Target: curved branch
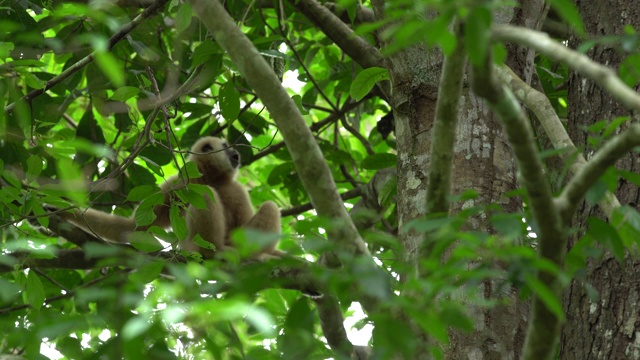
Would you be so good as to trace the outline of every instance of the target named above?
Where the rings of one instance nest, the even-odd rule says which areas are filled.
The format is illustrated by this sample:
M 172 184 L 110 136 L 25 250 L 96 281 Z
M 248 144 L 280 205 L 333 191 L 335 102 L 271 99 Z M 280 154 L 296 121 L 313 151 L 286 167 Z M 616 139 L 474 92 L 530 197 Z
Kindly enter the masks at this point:
M 635 123 L 622 133 L 611 139 L 599 150 L 595 154 L 577 173 L 568 183 L 561 194 L 556 200 L 557 203 L 565 222 L 568 223 L 573 215 L 580 201 L 592 185 L 603 175 L 605 171 L 623 156 L 635 147 L 640 145 L 640 124 Z
M 331 172 L 318 145 L 295 104 L 289 96 L 272 70 L 250 41 L 240 30 L 221 4 L 217 1 L 191 0 L 192 5 L 203 24 L 209 29 L 215 39 L 227 52 L 246 80 L 263 102 L 278 125 L 302 182 L 320 216 L 332 219 L 341 224 L 339 230 L 337 225 L 329 234 L 330 238 L 352 254 L 370 255 L 366 245 L 357 231 L 343 205 Z
M 627 86 L 623 81 L 618 78 L 613 70 L 608 67 L 597 63 L 591 60 L 585 55 L 581 54 L 550 38 L 547 34 L 525 28 L 506 25 L 494 27 L 492 34 L 493 40 L 508 42 L 514 42 L 520 45 L 532 48 L 544 54 L 552 60 L 562 62 L 579 73 L 593 81 L 609 92 L 612 96 L 628 108 L 640 112 L 640 94 Z
M 496 74 L 501 81 L 510 87 L 517 98 L 529 109 L 534 113 L 544 129 L 555 149 L 567 149 L 568 151 L 559 155 L 566 160 L 572 159 L 573 160 L 569 166 L 569 172 L 574 176 L 583 168 L 587 165 L 587 161 L 572 141 L 550 102 L 548 98 L 542 93 L 533 88 L 527 84 L 521 79 L 509 68 L 505 66 L 496 66 L 494 69 Z M 621 205 L 613 193 L 607 192 L 606 196 L 599 204 L 606 215 L 610 216 L 614 209 Z
M 513 149 L 521 175 L 521 180 L 528 194 L 533 216 L 539 226 L 539 252 L 541 256 L 562 267 L 564 261 L 566 246 L 566 237 L 560 212 L 554 202 L 550 185 L 545 175 L 530 125 L 518 102 L 510 91 L 493 76 L 493 68 L 491 59 L 487 58 L 480 64 L 474 64 L 472 71 L 472 85 L 475 92 L 486 99 L 491 109 L 498 114 L 503 124 L 509 143 Z M 560 332 L 561 320 L 558 315 L 548 308 L 539 296 L 535 296 L 532 302 L 531 313 L 523 353 L 523 359 L 546 359 L 552 356 Z M 561 284 L 556 275 L 548 272 L 538 271 L 537 280 L 548 286 L 553 296 L 557 298 L 561 298 Z
M 19 101 L 30 101 L 44 93 L 93 61 L 96 53 L 95 51 L 80 60 L 64 71 L 47 82 L 43 88 L 34 90 L 22 97 Z M 112 50 L 113 46 L 132 31 L 146 19 L 154 14 L 170 0 L 157 0 L 150 6 L 137 16 L 130 22 L 121 27 L 116 33 L 109 38 L 108 45 L 108 50 Z M 4 109 L 5 113 L 11 112 L 16 107 L 16 102 L 10 104 Z

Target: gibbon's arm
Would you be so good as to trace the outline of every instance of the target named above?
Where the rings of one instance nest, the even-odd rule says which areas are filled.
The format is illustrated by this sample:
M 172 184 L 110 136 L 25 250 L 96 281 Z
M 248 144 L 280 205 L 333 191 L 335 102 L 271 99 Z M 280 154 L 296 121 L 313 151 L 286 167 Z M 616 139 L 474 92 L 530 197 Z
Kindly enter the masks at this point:
M 94 209 L 89 208 L 85 210 L 75 210 L 72 212 L 60 213 L 59 215 L 64 219 L 88 233 L 107 241 L 119 243 L 128 243 L 127 236 L 136 229 L 135 220 L 131 218 L 127 218 L 102 212 Z

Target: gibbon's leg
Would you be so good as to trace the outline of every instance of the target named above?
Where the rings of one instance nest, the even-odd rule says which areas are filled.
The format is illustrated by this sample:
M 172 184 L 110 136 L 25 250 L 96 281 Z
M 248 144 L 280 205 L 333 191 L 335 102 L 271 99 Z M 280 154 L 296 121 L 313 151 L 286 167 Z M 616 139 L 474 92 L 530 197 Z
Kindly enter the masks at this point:
M 271 201 L 266 201 L 260 208 L 245 226 L 245 227 L 272 233 L 281 233 L 281 221 L 280 210 L 275 203 Z M 276 257 L 280 257 L 286 254 L 284 252 L 276 249 L 278 241 L 265 247 L 259 257 L 265 259 Z M 265 256 L 263 255 L 273 255 L 271 256 Z
M 223 205 L 216 190 L 210 187 L 214 195 L 214 200 L 207 196 L 205 196 L 206 207 L 203 209 L 199 209 L 192 205 L 189 206 L 186 212 L 186 220 L 188 231 L 188 237 L 180 243 L 179 247 L 184 250 L 200 252 L 204 258 L 211 258 L 216 251 L 224 251 L 225 247 L 226 220 L 224 214 Z M 215 251 L 202 248 L 191 241 L 196 235 L 200 235 L 204 241 L 207 241 L 215 246 Z
M 94 209 L 89 208 L 85 210 L 75 210 L 72 212 L 63 212 L 59 213 L 60 217 L 87 232 L 105 240 L 118 243 L 128 243 L 127 238 L 128 234 L 136 230 L 135 220 L 131 218 L 127 218 L 102 212 Z

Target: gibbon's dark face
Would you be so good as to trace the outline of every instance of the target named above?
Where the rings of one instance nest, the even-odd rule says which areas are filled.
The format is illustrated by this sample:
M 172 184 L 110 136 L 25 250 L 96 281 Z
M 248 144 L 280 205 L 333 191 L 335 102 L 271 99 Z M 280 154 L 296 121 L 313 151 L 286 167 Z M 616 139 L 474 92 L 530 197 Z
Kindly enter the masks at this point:
M 198 140 L 192 148 L 192 154 L 189 158 L 197 164 L 199 169 L 205 176 L 211 180 L 221 177 L 234 177 L 237 170 L 240 164 L 240 154 L 234 149 L 229 147 L 228 143 L 222 139 L 214 137 L 205 137 Z

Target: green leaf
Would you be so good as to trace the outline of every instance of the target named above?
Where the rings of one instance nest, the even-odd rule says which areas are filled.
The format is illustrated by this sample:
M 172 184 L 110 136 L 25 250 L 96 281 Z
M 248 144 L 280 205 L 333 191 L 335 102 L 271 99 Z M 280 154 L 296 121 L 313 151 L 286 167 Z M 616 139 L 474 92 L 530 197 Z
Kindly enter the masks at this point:
M 78 359 L 85 358 L 83 353 L 80 339 L 75 338 L 73 337 L 67 336 L 57 341 L 55 345 L 57 350 L 70 359 Z
M 154 252 L 163 250 L 164 246 L 151 234 L 146 232 L 139 231 L 135 231 L 130 234 L 128 238 L 132 246 L 137 249 L 144 252 Z
M 240 111 L 240 99 L 239 94 L 235 87 L 235 85 L 231 80 L 221 86 L 219 94 L 219 104 L 221 112 L 223 116 L 227 121 L 231 122 L 237 119 L 239 115 Z
M 202 64 L 210 60 L 214 56 L 220 53 L 221 51 L 220 47 L 215 43 L 208 39 L 198 45 L 195 49 L 192 55 L 192 66 L 197 66 Z
M 26 296 L 26 300 L 27 304 L 36 309 L 40 309 L 44 305 L 45 295 L 44 288 L 38 276 L 35 271 L 29 271 L 27 278 L 26 286 L 25 290 Z
M 148 283 L 158 278 L 164 267 L 164 262 L 160 261 L 154 261 L 144 265 L 130 275 L 129 278 L 133 281 L 139 283 Z
M 43 167 L 43 162 L 42 158 L 36 155 L 31 155 L 27 160 L 27 177 L 29 182 L 33 181 L 34 180 L 41 174 Z
M 476 66 L 482 66 L 487 59 L 487 56 L 490 48 L 489 33 L 489 29 L 491 25 L 492 14 L 490 9 L 484 6 L 477 6 L 472 7 L 464 27 L 464 34 L 465 46 L 468 52 L 470 62 Z
M 136 225 L 141 226 L 149 225 L 155 220 L 156 216 L 153 210 L 153 207 L 164 203 L 164 195 L 161 193 L 156 193 L 144 199 L 140 204 L 136 210 L 134 217 L 136 222 Z
M 173 230 L 175 234 L 179 240 L 185 240 L 188 234 L 187 224 L 186 223 L 184 214 L 182 214 L 182 209 L 180 206 L 173 204 L 170 209 L 170 220 Z
M 557 318 L 564 320 L 564 315 L 560 301 L 546 284 L 542 283 L 538 278 L 531 274 L 525 274 L 525 282 L 532 291 Z
M 17 176 L 12 172 L 6 169 L 2 171 L 2 175 L 5 180 L 12 186 L 18 189 L 21 189 L 22 187 L 21 183 Z
M 394 198 L 397 194 L 397 186 L 398 178 L 395 174 L 394 176 L 390 177 L 387 181 L 383 186 L 378 195 L 378 201 L 383 207 L 387 207 L 394 203 L 395 203 Z
M 194 179 L 202 177 L 202 175 L 199 170 L 196 163 L 191 161 L 188 161 L 181 170 L 189 179 Z
M 624 206 L 614 209 L 614 210 L 611 216 L 611 224 L 617 229 L 618 233 L 624 244 L 628 247 L 635 243 L 638 246 L 640 246 L 640 212 L 629 206 Z
M 585 33 L 584 24 L 577 8 L 572 0 L 550 0 L 548 1 L 551 6 L 564 21 L 564 22 L 568 24 L 580 35 L 584 35 Z
M 87 207 L 87 198 L 86 183 L 83 175 L 77 164 L 68 158 L 60 158 L 57 163 L 57 172 L 62 186 L 66 192 L 66 195 L 82 208 Z
M 176 14 L 174 19 L 177 33 L 180 33 L 187 29 L 191 23 L 192 19 L 192 8 L 187 2 L 181 4 Z
M 622 240 L 615 228 L 608 223 L 600 219 L 591 216 L 588 220 L 588 227 L 587 234 L 597 241 L 605 246 L 614 256 L 619 262 L 623 263 L 625 254 L 624 247 Z
M 513 240 L 525 235 L 526 230 L 526 226 L 522 220 L 522 214 L 514 213 L 515 214 L 500 213 L 492 216 L 491 218 L 491 222 L 494 228 L 502 235 L 509 240 Z
M 469 332 L 474 330 L 474 325 L 472 321 L 467 317 L 461 309 L 456 306 L 452 305 L 447 305 L 445 304 L 439 314 L 441 323 L 443 323 L 457 328 Z
M 389 79 L 389 74 L 387 69 L 378 67 L 372 67 L 363 70 L 358 74 L 351 84 L 350 92 L 350 96 L 357 101 L 359 101 L 367 95 L 373 88 L 377 82 Z
M 113 94 L 110 99 L 116 101 L 121 101 L 123 102 L 133 97 L 138 95 L 140 93 L 140 89 L 130 86 L 125 86 L 117 89 Z
M 161 190 L 155 185 L 142 185 L 134 188 L 128 193 L 127 197 L 127 201 L 139 202 L 159 192 Z
M 100 69 L 104 74 L 115 86 L 120 87 L 125 84 L 125 76 L 120 65 L 114 55 L 108 52 L 95 52 L 94 58 L 96 63 Z
M 362 162 L 361 165 L 363 169 L 376 170 L 396 166 L 397 162 L 397 155 L 389 153 L 381 153 L 379 154 L 374 154 L 365 158 Z
M 607 191 L 607 184 L 601 179 L 599 179 L 589 188 L 587 192 L 585 197 L 588 203 L 592 205 L 596 205 L 605 195 Z
M 640 81 L 640 54 L 632 54 L 623 60 L 619 67 L 619 76 L 629 87 L 634 88 Z
M 176 193 L 185 204 L 189 204 L 194 206 L 198 209 L 204 209 L 207 205 L 205 200 L 205 196 L 211 199 L 215 199 L 214 198 L 212 191 L 210 187 L 206 185 L 196 184 L 189 184 L 186 189 L 181 189 L 176 191 Z
M 14 44 L 9 42 L 0 42 L 0 60 L 5 61 L 5 59 L 9 57 L 10 53 L 12 52 L 14 48 Z
M 126 340 L 130 340 L 146 332 L 151 326 L 151 321 L 141 316 L 134 316 L 128 320 L 126 324 L 122 327 L 122 337 Z
M 0 291 L 0 300 L 4 303 L 11 301 L 18 296 L 21 290 L 22 290 L 20 286 L 16 285 L 14 282 L 10 282 L 0 277 L 0 287 L 3 291 Z M 10 266 L 11 264 L 5 262 L 0 259 L 0 264 L 6 265 Z

